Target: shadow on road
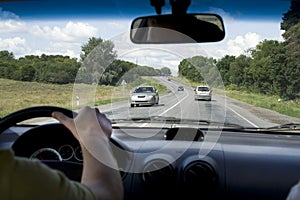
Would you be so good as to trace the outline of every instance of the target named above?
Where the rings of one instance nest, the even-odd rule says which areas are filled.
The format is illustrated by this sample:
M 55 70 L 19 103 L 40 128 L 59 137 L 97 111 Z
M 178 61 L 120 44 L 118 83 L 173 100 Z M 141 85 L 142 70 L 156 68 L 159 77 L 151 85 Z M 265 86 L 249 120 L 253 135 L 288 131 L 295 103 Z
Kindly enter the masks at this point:
M 218 100 L 212 99 L 211 101 L 205 100 L 201 99 L 203 100 L 196 100 L 194 101 L 203 102 L 216 102 Z
M 145 107 L 156 107 L 165 106 L 165 104 L 157 104 L 153 105 L 142 105 L 131 107 L 132 108 Z

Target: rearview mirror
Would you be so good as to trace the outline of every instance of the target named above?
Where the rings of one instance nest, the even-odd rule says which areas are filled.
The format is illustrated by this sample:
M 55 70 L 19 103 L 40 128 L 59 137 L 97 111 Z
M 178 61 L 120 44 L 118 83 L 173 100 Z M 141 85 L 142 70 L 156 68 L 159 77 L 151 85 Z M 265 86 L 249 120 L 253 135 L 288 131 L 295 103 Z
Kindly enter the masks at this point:
M 166 15 L 148 16 L 136 18 L 132 23 L 131 27 L 130 38 L 133 43 L 144 44 L 152 44 L 159 43 L 157 44 L 180 43 L 195 43 L 214 42 L 221 41 L 225 36 L 225 31 L 223 21 L 221 17 L 217 15 L 213 14 L 187 14 L 183 15 Z

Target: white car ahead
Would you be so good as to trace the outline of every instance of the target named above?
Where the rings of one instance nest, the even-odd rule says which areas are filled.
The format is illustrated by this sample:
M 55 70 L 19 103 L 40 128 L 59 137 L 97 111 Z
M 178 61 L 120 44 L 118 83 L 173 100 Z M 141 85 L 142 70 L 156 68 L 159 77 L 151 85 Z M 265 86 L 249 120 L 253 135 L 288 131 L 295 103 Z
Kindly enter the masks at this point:
M 154 105 L 159 103 L 159 96 L 158 92 L 156 88 L 152 86 L 138 86 L 131 95 L 131 104 L 130 102 L 131 107 L 142 105 Z
M 211 101 L 212 97 L 212 91 L 210 87 L 208 86 L 197 86 L 194 91 L 195 91 L 195 95 L 194 96 L 195 100 L 206 100 Z

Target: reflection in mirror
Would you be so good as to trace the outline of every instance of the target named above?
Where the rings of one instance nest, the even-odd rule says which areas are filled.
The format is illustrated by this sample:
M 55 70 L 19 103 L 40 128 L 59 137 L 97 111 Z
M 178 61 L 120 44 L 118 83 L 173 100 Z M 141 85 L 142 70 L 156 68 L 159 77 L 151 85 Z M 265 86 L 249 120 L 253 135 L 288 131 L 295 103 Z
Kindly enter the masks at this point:
M 225 32 L 223 22 L 220 16 L 213 14 L 188 14 L 184 15 L 165 15 L 151 16 L 141 17 L 134 20 L 131 26 L 131 31 L 130 36 L 132 42 L 140 44 L 153 44 L 157 43 L 161 44 L 174 43 L 192 43 L 215 42 L 220 41 L 225 37 Z

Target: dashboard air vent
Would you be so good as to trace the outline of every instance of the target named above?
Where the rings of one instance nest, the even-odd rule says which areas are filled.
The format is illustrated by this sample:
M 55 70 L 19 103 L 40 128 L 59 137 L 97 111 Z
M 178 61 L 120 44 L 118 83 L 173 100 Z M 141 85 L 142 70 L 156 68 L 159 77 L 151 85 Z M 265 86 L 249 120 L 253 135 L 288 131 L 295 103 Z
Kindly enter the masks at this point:
M 196 161 L 191 163 L 184 169 L 184 185 L 185 193 L 193 196 L 193 195 L 201 193 L 201 195 L 206 196 L 206 195 L 211 197 L 215 190 L 217 185 L 218 177 L 214 169 L 211 165 L 206 162 L 200 161 Z
M 142 175 L 142 180 L 145 184 L 156 185 L 161 185 L 165 186 L 165 184 L 173 184 L 174 182 L 175 174 L 174 169 L 171 164 L 166 161 L 161 159 L 156 159 L 158 160 L 153 160 L 147 163 L 144 168 Z

